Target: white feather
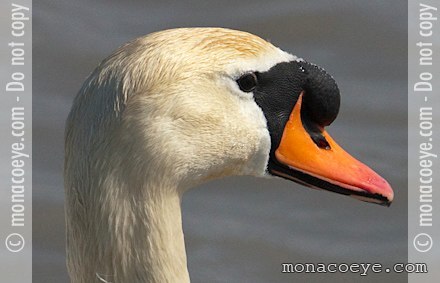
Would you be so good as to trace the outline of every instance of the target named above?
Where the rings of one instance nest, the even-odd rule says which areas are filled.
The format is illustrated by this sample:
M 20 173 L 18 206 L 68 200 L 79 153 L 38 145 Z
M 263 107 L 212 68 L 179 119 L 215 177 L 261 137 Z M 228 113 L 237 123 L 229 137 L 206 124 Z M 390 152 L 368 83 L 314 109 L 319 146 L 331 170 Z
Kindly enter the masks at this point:
M 66 193 L 67 257 L 70 277 L 74 283 L 107 282 L 189 282 L 181 217 L 181 196 L 185 190 L 203 182 L 229 175 L 247 175 L 264 176 L 269 156 L 270 138 L 263 112 L 256 104 L 251 93 L 241 92 L 234 81 L 238 75 L 251 71 L 266 71 L 278 63 L 298 59 L 255 36 L 241 32 L 222 29 L 199 28 L 195 29 L 178 29 L 153 34 L 126 44 L 108 58 L 90 75 L 74 102 L 66 127 L 65 189 Z

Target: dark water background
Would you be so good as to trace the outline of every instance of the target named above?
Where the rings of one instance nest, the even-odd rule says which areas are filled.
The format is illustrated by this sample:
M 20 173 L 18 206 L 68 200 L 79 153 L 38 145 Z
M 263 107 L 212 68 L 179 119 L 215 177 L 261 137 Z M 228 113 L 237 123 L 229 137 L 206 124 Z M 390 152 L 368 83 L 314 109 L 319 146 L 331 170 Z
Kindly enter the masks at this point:
M 337 81 L 342 94 L 341 113 L 328 131 L 344 148 L 387 178 L 395 190 L 395 203 L 389 208 L 364 203 L 339 195 L 312 190 L 284 180 L 265 180 L 247 177 L 225 179 L 206 184 L 186 194 L 183 201 L 183 219 L 190 274 L 193 282 L 405 282 L 407 275 L 381 274 L 361 277 L 357 274 L 297 275 L 280 273 L 282 262 L 380 262 L 387 266 L 407 261 L 407 1 L 249 1 L 125 1 L 45 0 L 34 2 L 34 48 L 33 52 L 34 118 L 33 176 L 34 282 L 67 282 L 64 246 L 64 193 L 62 177 L 64 123 L 72 102 L 83 81 L 98 63 L 120 45 L 133 38 L 155 31 L 173 27 L 194 26 L 220 26 L 249 31 L 269 40 L 283 49 L 324 67 Z

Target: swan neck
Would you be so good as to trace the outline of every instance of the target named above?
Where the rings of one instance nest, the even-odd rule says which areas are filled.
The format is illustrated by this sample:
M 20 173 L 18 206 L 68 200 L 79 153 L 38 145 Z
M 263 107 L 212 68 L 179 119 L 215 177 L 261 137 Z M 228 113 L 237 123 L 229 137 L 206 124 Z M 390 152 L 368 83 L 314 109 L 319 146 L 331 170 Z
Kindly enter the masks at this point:
M 69 269 L 73 282 L 110 282 L 114 283 L 161 282 L 189 282 L 181 214 L 181 195 L 175 190 L 166 188 L 157 189 L 147 188 L 132 190 L 127 187 L 118 189 L 106 190 L 99 190 L 106 193 L 98 197 L 101 201 L 100 205 L 90 206 L 95 212 L 70 217 L 67 224 L 68 232 L 68 255 Z M 91 225 L 78 229 L 74 228 L 79 225 L 83 225 L 85 219 L 89 219 Z M 88 215 L 96 215 L 99 219 L 92 220 Z M 85 231 L 81 234 L 75 234 L 77 230 Z M 143 191 L 143 194 L 129 192 L 137 192 Z
M 178 193 L 171 193 L 175 190 L 168 190 L 164 188 L 152 190 L 149 187 L 148 192 L 161 192 L 149 194 L 139 202 L 134 201 L 134 207 L 132 211 L 133 222 L 130 222 L 127 208 L 123 207 L 121 211 L 122 217 L 132 227 L 127 227 L 123 224 L 119 227 L 115 227 L 115 238 L 123 236 L 113 245 L 120 248 L 119 261 L 113 262 L 122 264 L 116 268 L 125 278 L 115 282 L 189 282 L 182 224 L 181 209 L 181 199 Z
M 168 190 L 161 189 L 162 192 L 169 192 L 158 196 L 152 196 L 145 201 L 144 211 L 141 215 L 141 218 L 145 217 L 144 222 L 145 236 L 135 230 L 133 234 L 134 241 L 140 244 L 134 247 L 137 250 L 144 250 L 146 253 L 144 261 L 142 265 L 146 267 L 146 282 L 189 282 L 183 230 L 182 227 L 181 204 L 181 199 L 180 195 L 176 193 L 172 193 Z M 139 282 L 144 282 L 143 279 Z

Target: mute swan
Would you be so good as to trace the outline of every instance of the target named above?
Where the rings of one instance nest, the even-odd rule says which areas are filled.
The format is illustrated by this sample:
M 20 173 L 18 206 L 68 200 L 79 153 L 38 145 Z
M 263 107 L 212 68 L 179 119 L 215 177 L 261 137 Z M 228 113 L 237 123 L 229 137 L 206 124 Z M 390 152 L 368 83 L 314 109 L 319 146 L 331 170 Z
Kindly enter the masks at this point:
M 75 99 L 66 124 L 65 147 L 65 172 L 67 247 L 67 265 L 72 282 L 88 283 L 95 282 L 133 283 L 138 282 L 189 282 L 181 217 L 181 196 L 188 189 L 203 182 L 229 175 L 280 176 L 308 186 L 353 196 L 362 200 L 388 205 L 393 200 L 393 191 L 385 180 L 340 148 L 324 129 L 336 118 L 339 110 L 339 90 L 333 78 L 320 68 L 281 50 L 260 38 L 249 33 L 219 28 L 183 28 L 158 32 L 134 40 L 121 47 L 99 65 L 87 79 Z

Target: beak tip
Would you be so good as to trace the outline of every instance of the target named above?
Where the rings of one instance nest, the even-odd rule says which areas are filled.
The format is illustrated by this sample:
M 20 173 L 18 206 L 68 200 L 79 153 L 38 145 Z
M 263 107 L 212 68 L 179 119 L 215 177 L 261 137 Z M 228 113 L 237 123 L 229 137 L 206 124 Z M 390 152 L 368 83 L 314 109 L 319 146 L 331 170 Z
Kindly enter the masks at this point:
M 353 179 L 349 183 L 362 190 L 361 192 L 354 193 L 354 197 L 364 201 L 376 203 L 385 206 L 389 207 L 393 201 L 394 197 L 394 193 L 392 188 L 388 182 L 374 171 L 369 168 L 365 172 L 369 174 L 364 174 L 353 180 Z
M 382 185 L 378 187 L 380 189 L 378 190 L 387 200 L 390 205 L 394 198 L 394 193 L 392 188 L 388 182 L 385 179 L 381 178 L 382 182 Z
M 394 193 L 390 185 L 387 182 L 388 188 L 388 194 L 384 196 L 388 199 L 388 206 L 390 206 L 390 205 L 394 199 Z
M 363 164 L 361 164 L 362 169 L 362 173 L 357 176 L 359 177 L 358 181 L 360 181 L 358 184 L 360 188 L 361 188 L 371 195 L 375 195 L 379 197 L 384 205 L 389 206 L 394 198 L 394 193 L 392 188 L 388 182 L 382 177 L 370 168 Z
M 384 179 L 381 178 L 382 180 L 381 184 L 375 188 L 374 193 L 382 196 L 385 200 L 382 204 L 388 207 L 390 206 L 394 199 L 394 193 L 392 188 L 388 182 Z

